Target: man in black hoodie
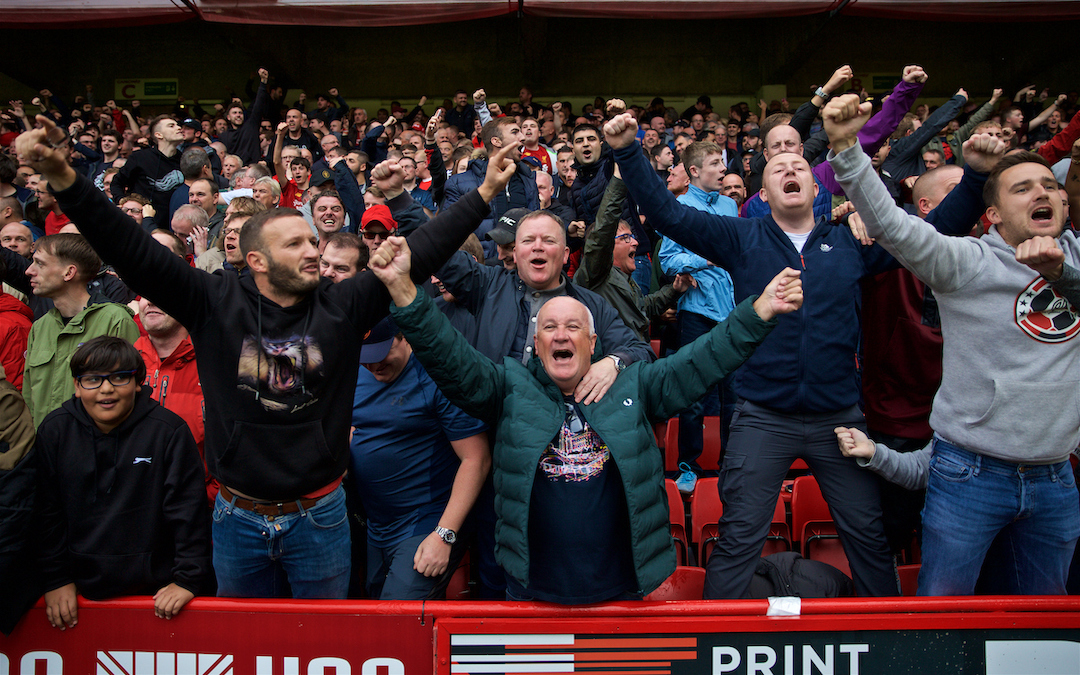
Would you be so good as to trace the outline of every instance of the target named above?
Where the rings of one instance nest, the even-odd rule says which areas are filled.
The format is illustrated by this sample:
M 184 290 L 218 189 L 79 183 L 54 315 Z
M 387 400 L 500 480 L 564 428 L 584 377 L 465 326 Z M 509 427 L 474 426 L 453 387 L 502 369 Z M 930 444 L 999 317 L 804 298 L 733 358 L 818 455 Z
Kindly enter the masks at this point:
M 113 194 L 120 195 L 136 193 L 149 197 L 157 214 L 169 214 L 169 204 L 173 191 L 185 182 L 180 167 L 180 153 L 177 148 L 183 140 L 183 132 L 175 119 L 162 114 L 151 122 L 150 133 L 157 146 L 135 152 L 128 157 L 127 161 L 113 180 L 112 187 Z
M 226 112 L 226 118 L 230 127 L 219 137 L 230 153 L 239 156 L 245 165 L 251 165 L 261 160 L 263 155 L 260 142 L 260 127 L 262 119 L 266 117 L 270 102 L 267 86 L 269 75 L 267 69 L 259 69 L 260 84 L 250 111 L 246 116 L 243 105 L 238 102 L 231 103 Z
M 350 548 L 341 479 L 348 465 L 351 410 L 362 338 L 388 311 L 390 296 L 369 271 L 338 284 L 319 278 L 317 239 L 299 212 L 285 208 L 254 215 L 244 226 L 239 241 L 250 275 L 207 274 L 193 268 L 154 241 L 85 179 L 78 176 L 46 139 L 55 126 L 42 115 L 43 128 L 24 133 L 17 139 L 19 155 L 47 177 L 63 209 L 84 226 L 84 235 L 130 286 L 183 324 L 191 334 L 206 402 L 205 447 L 207 466 L 222 487 L 214 510 L 214 565 L 221 595 L 262 597 L 278 595 L 287 580 L 294 597 L 344 597 L 348 587 Z M 509 144 L 491 157 L 483 184 L 408 237 L 414 258 L 414 280 L 424 281 L 445 262 L 487 214 L 489 201 L 502 192 L 516 169 Z M 404 198 L 400 166 L 386 162 L 373 169 L 372 178 L 391 203 Z

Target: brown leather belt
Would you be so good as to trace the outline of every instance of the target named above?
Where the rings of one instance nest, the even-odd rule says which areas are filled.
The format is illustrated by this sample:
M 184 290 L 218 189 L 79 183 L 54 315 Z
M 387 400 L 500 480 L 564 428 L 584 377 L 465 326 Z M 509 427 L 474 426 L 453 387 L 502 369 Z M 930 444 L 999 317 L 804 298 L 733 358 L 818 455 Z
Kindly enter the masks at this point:
M 318 499 L 305 499 L 282 502 L 274 502 L 254 501 L 236 496 L 223 484 L 220 488 L 220 494 L 224 500 L 233 504 L 238 508 L 256 513 L 263 516 L 278 516 L 298 512 L 301 508 L 306 509 L 311 508 L 317 504 Z

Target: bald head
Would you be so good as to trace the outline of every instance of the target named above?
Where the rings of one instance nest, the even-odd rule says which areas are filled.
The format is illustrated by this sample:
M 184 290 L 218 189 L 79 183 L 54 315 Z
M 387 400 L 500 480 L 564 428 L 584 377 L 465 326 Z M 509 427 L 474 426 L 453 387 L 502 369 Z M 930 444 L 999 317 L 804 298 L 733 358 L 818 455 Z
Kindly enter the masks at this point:
M 916 207 L 920 216 L 925 218 L 928 213 L 938 206 L 941 202 L 963 178 L 963 169 L 955 165 L 944 165 L 926 172 L 919 177 L 912 188 L 912 200 Z
M 550 379 L 565 395 L 573 392 L 589 370 L 596 340 L 593 318 L 587 307 L 578 300 L 565 296 L 559 296 L 546 302 L 538 313 L 536 319 L 535 352 Z

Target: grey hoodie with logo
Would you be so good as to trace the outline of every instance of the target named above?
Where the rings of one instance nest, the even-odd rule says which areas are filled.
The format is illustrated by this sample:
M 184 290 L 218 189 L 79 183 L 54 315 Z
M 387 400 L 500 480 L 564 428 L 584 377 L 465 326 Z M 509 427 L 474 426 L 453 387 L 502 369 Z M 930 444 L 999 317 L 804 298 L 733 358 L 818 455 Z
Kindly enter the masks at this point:
M 935 292 L 939 303 L 943 339 L 943 381 L 935 397 L 930 422 L 936 434 L 957 445 L 980 454 L 1016 463 L 1046 464 L 1064 461 L 1080 441 L 1080 315 L 1075 308 L 1080 296 L 1080 242 L 1073 231 L 1065 231 L 1057 240 L 1065 255 L 1065 275 L 1053 283 L 1015 259 L 1015 250 L 1002 239 L 995 226 L 982 238 L 942 236 L 928 223 L 897 208 L 871 166 L 869 158 L 857 146 L 828 156 L 837 178 L 865 223 L 868 233 Z

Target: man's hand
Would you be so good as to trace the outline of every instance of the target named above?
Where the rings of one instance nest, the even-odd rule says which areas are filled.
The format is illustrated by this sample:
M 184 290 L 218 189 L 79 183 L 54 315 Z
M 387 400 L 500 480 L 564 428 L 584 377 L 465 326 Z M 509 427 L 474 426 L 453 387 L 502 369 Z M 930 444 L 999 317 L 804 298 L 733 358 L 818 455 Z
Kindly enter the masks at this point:
M 974 135 L 962 144 L 963 157 L 966 164 L 979 173 L 988 174 L 1001 159 L 1008 148 L 1008 144 L 998 137 L 984 133 Z
M 870 246 L 874 244 L 875 239 L 869 236 L 864 222 L 861 217 L 857 212 L 852 212 L 848 219 L 848 226 L 854 237 L 864 246 Z
M 395 160 L 385 160 L 373 168 L 371 174 L 372 181 L 383 193 L 387 201 L 399 196 L 404 190 L 404 170 Z
M 994 104 L 1000 99 L 1004 92 L 1003 88 L 995 88 L 992 93 L 990 100 L 990 104 Z
M 680 273 L 675 276 L 672 286 L 675 291 L 682 293 L 692 288 L 697 288 L 698 284 L 691 274 L 687 273 Z
M 623 113 L 614 117 L 604 125 L 603 130 L 607 143 L 614 149 L 626 147 L 636 142 L 636 136 L 638 129 L 638 124 L 636 119 L 632 113 Z
M 420 543 L 414 556 L 414 570 L 426 577 L 436 577 L 442 575 L 447 569 L 452 546 L 447 543 L 437 533 L 433 532 Z
M 487 105 L 493 117 L 500 117 L 504 115 L 499 104 L 494 102 Z
M 905 82 L 922 84 L 926 82 L 929 77 L 920 65 L 909 65 L 904 68 L 902 78 Z
M 1017 261 L 1030 267 L 1049 281 L 1055 281 L 1061 277 L 1065 257 L 1064 253 L 1054 238 L 1049 236 L 1037 236 L 1023 242 L 1017 247 L 1015 257 Z
M 46 616 L 52 626 L 63 631 L 76 625 L 78 621 L 78 609 L 75 583 L 70 583 L 66 585 L 45 593 L 44 598 L 46 606 Z
M 134 109 L 138 108 L 142 105 L 138 99 L 133 99 L 131 102 L 130 106 Z
M 969 97 L 968 94 L 965 89 L 961 87 L 957 91 L 955 95 L 962 96 L 966 101 Z
M 268 70 L 264 68 L 260 68 L 258 71 L 258 74 L 262 83 L 265 84 L 268 82 L 269 75 Z
M 482 88 L 475 91 L 472 96 L 473 101 L 474 105 L 483 104 L 486 100 L 486 91 Z
M 278 123 L 276 130 L 276 134 L 280 137 L 284 135 L 288 129 L 288 123 L 283 121 Z
M 607 101 L 606 106 L 606 111 L 609 118 L 626 112 L 626 104 L 622 99 L 614 98 Z
M 155 615 L 159 618 L 170 620 L 178 614 L 184 606 L 194 598 L 194 594 L 174 583 L 171 583 L 161 589 L 153 596 Z
M 839 448 L 845 457 L 854 457 L 869 460 L 874 456 L 876 449 L 875 444 L 860 430 L 856 428 L 841 427 L 837 427 L 833 430 L 837 437 Z
M 618 370 L 613 359 L 605 357 L 592 364 L 587 372 L 575 389 L 574 396 L 576 402 L 586 405 L 601 400 L 614 382 L 618 374 Z
M 386 286 L 393 300 L 397 306 L 406 306 L 414 300 L 416 295 L 416 287 L 413 283 L 410 276 L 411 268 L 411 252 L 404 237 L 391 236 L 371 255 L 368 266 L 379 280 Z
M 200 226 L 194 226 L 191 235 L 193 243 L 193 248 L 195 257 L 200 256 L 207 251 L 208 228 Z
M 578 221 L 571 221 L 567 227 L 567 236 L 573 238 L 583 238 L 585 235 L 586 226 L 584 221 L 576 220 Z
M 852 78 L 853 72 L 849 65 L 844 65 L 837 69 L 832 75 L 824 87 L 822 87 L 826 94 L 831 94 L 839 89 L 845 83 Z
M 518 168 L 512 156 L 517 146 L 511 143 L 506 143 L 503 147 L 497 150 L 488 160 L 485 179 L 478 189 L 478 193 L 485 202 L 490 203 L 494 196 L 502 192 Z
M 1064 104 L 1067 99 L 1067 94 L 1062 93 L 1058 95 L 1053 104 L 1056 107 L 1060 108 Z
M 793 312 L 800 308 L 803 300 L 802 285 L 800 277 L 801 272 L 790 268 L 786 268 L 773 278 L 753 304 L 755 311 L 763 321 L 768 321 L 778 315 Z
M 558 114 L 562 109 L 562 104 L 560 101 L 556 101 L 551 104 L 550 108 L 554 114 Z
M 438 108 L 429 120 L 425 130 L 425 140 L 427 144 L 432 144 L 435 140 L 435 135 L 438 129 L 442 114 L 442 109 Z
M 822 111 L 824 126 L 832 146 L 834 153 L 838 153 L 858 143 L 857 134 L 869 118 L 872 107 L 870 102 L 860 104 L 858 95 L 850 94 L 830 100 Z
M 854 204 L 849 201 L 845 201 L 832 209 L 831 216 L 831 222 L 839 222 L 843 216 L 854 211 Z
M 25 113 L 23 104 L 23 100 L 10 100 L 9 104 L 11 107 L 11 111 L 17 118 L 21 118 L 25 117 Z
M 336 98 L 337 98 L 339 94 L 339 90 L 335 87 L 334 88 L 330 88 L 328 91 L 329 96 Z
M 37 115 L 36 120 L 40 127 L 22 133 L 16 137 L 16 153 L 19 161 L 30 165 L 47 179 L 51 188 L 57 191 L 70 187 L 75 181 L 76 176 L 74 170 L 68 164 L 64 153 L 59 149 L 65 146 L 68 139 L 67 134 L 45 115 Z
M 39 91 L 39 95 L 43 98 L 51 98 L 52 95 L 50 90 L 46 89 L 43 89 Z
M 428 100 L 426 95 L 422 95 L 419 100 L 418 105 L 418 107 L 422 107 L 426 104 L 427 100 Z

